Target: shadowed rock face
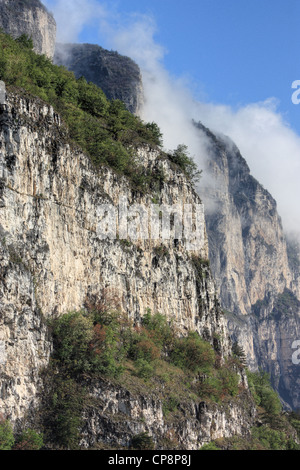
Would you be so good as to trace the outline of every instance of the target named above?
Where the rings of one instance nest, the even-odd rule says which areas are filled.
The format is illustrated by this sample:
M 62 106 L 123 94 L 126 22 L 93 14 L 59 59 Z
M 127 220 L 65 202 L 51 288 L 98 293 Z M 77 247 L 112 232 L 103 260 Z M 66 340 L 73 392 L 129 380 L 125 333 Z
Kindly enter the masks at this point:
M 300 407 L 299 384 L 299 367 L 292 363 L 293 342 L 300 339 L 299 262 L 297 248 L 287 244 L 280 217 L 278 215 L 276 202 L 270 194 L 250 173 L 249 167 L 237 148 L 228 138 L 215 135 L 199 123 L 199 131 L 208 142 L 209 154 L 205 173 L 210 183 L 206 185 L 204 176 L 199 192 L 205 206 L 206 222 L 209 244 L 209 255 L 212 271 L 218 287 L 222 308 L 227 311 L 229 329 L 233 339 L 238 341 L 246 352 L 249 366 L 254 369 L 259 366 L 270 373 L 274 386 L 287 406 L 295 409 Z
M 39 0 L 0 0 L 0 27 L 8 34 L 16 38 L 24 34 L 32 38 L 35 51 L 40 54 L 44 54 L 52 59 L 54 54 L 56 38 L 56 23 L 53 17 Z
M 77 78 L 85 77 L 87 81 L 93 82 L 101 88 L 109 99 L 118 99 L 125 103 L 128 110 L 133 113 L 137 114 L 143 102 L 143 93 L 142 80 L 140 70 L 136 63 L 131 59 L 121 55 L 116 52 L 106 50 L 97 45 L 85 44 L 57 44 L 54 59 L 54 63 L 58 65 L 63 65 L 73 72 Z

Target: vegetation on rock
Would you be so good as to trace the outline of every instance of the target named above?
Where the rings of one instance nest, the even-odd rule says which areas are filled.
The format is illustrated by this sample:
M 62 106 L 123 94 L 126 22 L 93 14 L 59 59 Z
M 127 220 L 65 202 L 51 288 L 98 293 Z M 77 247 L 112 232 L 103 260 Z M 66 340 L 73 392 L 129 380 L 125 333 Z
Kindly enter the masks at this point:
M 8 35 L 0 32 L 0 80 L 5 82 L 8 90 L 12 87 L 16 87 L 22 92 L 26 91 L 52 105 L 57 112 L 61 115 L 69 129 L 70 138 L 86 152 L 96 166 L 106 165 L 129 178 L 135 189 L 145 193 L 153 182 L 161 182 L 161 171 L 151 173 L 135 158 L 135 148 L 144 145 L 161 148 L 162 144 L 162 135 L 156 123 L 144 123 L 141 119 L 127 111 L 124 104 L 118 100 L 109 101 L 99 87 L 83 78 L 76 79 L 74 74 L 62 66 L 55 66 L 46 56 L 36 54 L 32 49 L 33 45 L 32 40 L 24 35 L 15 40 Z M 182 146 L 169 156 L 185 173 L 188 178 L 193 179 L 198 176 L 197 166 L 188 155 L 186 147 Z
M 68 313 L 51 322 L 50 326 L 53 334 L 54 349 L 49 368 L 43 372 L 44 388 L 49 392 L 43 399 L 42 407 L 44 434 L 50 445 L 66 448 L 77 448 L 80 438 L 81 419 L 84 408 L 89 402 L 89 391 L 84 384 L 88 381 L 103 377 L 130 388 L 130 377 L 134 378 L 134 387 L 146 385 L 147 393 L 154 387 L 161 395 L 164 413 L 167 418 L 177 412 L 181 399 L 190 400 L 195 397 L 214 402 L 221 402 L 227 399 L 236 397 L 239 393 L 239 376 L 235 363 L 229 360 L 221 367 L 212 345 L 203 339 L 196 333 L 190 332 L 184 337 L 178 334 L 175 327 L 161 313 L 152 314 L 150 310 L 146 313 L 140 325 L 134 325 L 117 311 L 111 310 L 103 303 L 97 303 L 89 310 Z M 173 380 L 179 380 L 174 388 Z

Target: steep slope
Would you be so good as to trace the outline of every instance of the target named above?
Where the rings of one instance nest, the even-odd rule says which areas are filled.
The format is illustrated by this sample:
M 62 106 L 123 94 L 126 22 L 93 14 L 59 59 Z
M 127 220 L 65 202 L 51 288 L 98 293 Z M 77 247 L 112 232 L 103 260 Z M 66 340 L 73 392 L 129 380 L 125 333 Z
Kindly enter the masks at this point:
M 0 0 L 0 27 L 5 32 L 16 38 L 24 34 L 25 34 L 33 40 L 35 51 L 40 54 L 44 54 L 53 59 L 56 39 L 56 23 L 53 17 L 39 0 Z
M 75 73 L 76 78 L 85 77 L 87 81 L 93 82 L 103 90 L 109 100 L 118 99 L 125 103 L 128 110 L 137 115 L 143 102 L 143 91 L 142 80 L 140 70 L 136 63 L 131 59 L 121 55 L 116 52 L 106 50 L 97 45 L 85 44 L 57 44 L 55 52 L 54 61 L 55 64 L 64 66 Z
M 286 240 L 275 202 L 271 195 L 251 176 L 249 168 L 236 146 L 228 138 L 216 136 L 202 125 L 198 124 L 199 131 L 209 142 L 209 154 L 206 171 L 210 184 L 199 188 L 200 194 L 204 202 L 209 243 L 209 250 L 213 274 L 219 289 L 222 306 L 228 313 L 229 327 L 233 338 L 237 339 L 246 352 L 249 365 L 254 368 L 260 366 L 271 374 L 273 383 L 287 405 L 295 409 L 299 407 L 299 382 L 297 366 L 292 363 L 292 343 L 299 338 L 299 302 L 297 298 L 297 273 L 291 271 Z
M 207 242 L 202 203 L 181 171 L 172 166 L 167 159 L 161 159 L 157 150 L 142 147 L 136 155 L 146 166 L 162 165 L 166 178 L 160 190 L 161 204 L 177 204 L 183 202 L 200 211 L 200 243 L 191 251 L 187 250 L 186 242 L 166 241 L 164 251 L 158 250 L 159 242 L 148 240 L 139 240 L 125 243 L 118 239 L 102 240 L 97 231 L 99 208 L 103 204 L 118 204 L 120 196 L 125 196 L 130 206 L 138 202 L 149 206 L 153 196 L 139 196 L 126 178 L 117 175 L 107 168 L 96 170 L 88 159 L 80 150 L 70 147 L 66 138 L 66 132 L 59 117 L 52 108 L 36 99 L 22 98 L 10 93 L 5 105 L 1 107 L 1 205 L 0 213 L 1 233 L 1 333 L 2 355 L 0 408 L 2 413 L 15 422 L 37 406 L 37 390 L 40 383 L 39 370 L 47 364 L 52 346 L 44 319 L 70 311 L 80 310 L 91 296 L 101 297 L 103 289 L 112 289 L 117 295 L 120 309 L 137 323 L 148 309 L 165 313 L 183 333 L 190 329 L 197 331 L 218 347 L 223 358 L 231 352 L 224 318 L 217 302 L 214 283 L 206 266 L 200 278 L 191 257 L 192 253 L 200 259 L 207 259 Z

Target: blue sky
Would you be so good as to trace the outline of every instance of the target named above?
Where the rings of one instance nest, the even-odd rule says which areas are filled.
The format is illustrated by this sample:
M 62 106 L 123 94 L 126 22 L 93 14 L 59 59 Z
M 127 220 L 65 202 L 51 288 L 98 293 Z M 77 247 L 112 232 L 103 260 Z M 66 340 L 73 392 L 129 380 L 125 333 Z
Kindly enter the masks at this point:
M 279 99 L 279 110 L 293 127 L 300 133 L 300 107 L 291 103 L 291 85 L 294 80 L 300 79 L 300 65 L 298 54 L 300 39 L 299 19 L 300 15 L 300 0 L 150 0 L 122 0 L 114 2 L 98 2 L 115 14 L 115 18 L 124 23 L 130 22 L 136 13 L 152 16 L 156 25 L 155 41 L 165 49 L 164 62 L 165 67 L 172 75 L 188 77 L 196 95 L 201 99 L 236 106 L 262 101 L 270 97 Z M 79 36 L 80 42 L 96 42 L 111 49 L 108 38 L 89 26 Z
M 165 49 L 164 64 L 170 74 L 189 77 L 196 96 L 209 101 L 237 106 L 260 101 L 273 97 L 279 99 L 279 109 L 284 115 L 289 123 L 300 133 L 300 107 L 291 103 L 291 85 L 294 80 L 300 79 L 300 65 L 298 54 L 300 39 L 299 19 L 300 15 L 300 0 L 292 0 L 140 0 L 96 1 L 112 14 L 119 23 L 129 24 L 135 14 L 143 14 L 153 18 L 156 25 L 155 41 Z M 89 22 L 78 37 L 80 42 L 95 42 L 107 48 L 112 48 L 106 34 L 99 34 L 99 29 Z M 50 8 L 55 4 L 55 0 L 49 0 L 45 2 Z

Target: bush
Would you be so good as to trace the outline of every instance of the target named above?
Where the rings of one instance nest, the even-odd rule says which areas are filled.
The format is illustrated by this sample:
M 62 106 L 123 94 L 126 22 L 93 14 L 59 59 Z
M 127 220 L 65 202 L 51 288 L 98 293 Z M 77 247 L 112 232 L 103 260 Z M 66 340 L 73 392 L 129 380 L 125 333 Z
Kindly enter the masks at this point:
M 19 438 L 18 439 L 16 445 L 14 446 L 14 450 L 23 450 L 36 451 L 40 450 L 43 446 L 44 445 L 43 440 L 43 435 L 31 429 L 26 429 L 28 430 L 23 431 Z
M 125 106 L 122 102 L 117 100 L 109 102 L 101 89 L 92 83 L 88 83 L 84 78 L 76 79 L 74 74 L 63 67 L 54 65 L 45 55 L 38 55 L 32 49 L 32 40 L 24 35 L 15 40 L 8 35 L 0 32 L 0 79 L 6 83 L 8 90 L 10 85 L 19 88 L 39 97 L 53 106 L 62 116 L 69 129 L 70 138 L 75 142 L 88 154 L 95 165 L 107 165 L 131 179 L 137 190 L 144 191 L 149 188 L 149 183 L 156 181 L 156 171 L 152 173 L 146 171 L 134 158 L 134 148 L 144 144 L 161 146 L 161 133 L 156 123 L 146 123 L 126 110 Z M 159 173 L 157 179 L 161 179 Z
M 195 332 L 190 332 L 186 338 L 180 338 L 176 340 L 175 345 L 170 355 L 170 359 L 173 364 L 185 370 L 187 369 L 195 373 L 209 373 L 215 362 L 215 353 L 211 345 L 205 341 Z
M 11 424 L 9 421 L 0 416 L 0 450 L 11 450 L 13 446 L 15 441 Z
M 153 376 L 155 372 L 155 368 L 154 364 L 149 363 L 146 359 L 138 358 L 135 362 L 135 367 L 137 376 L 145 380 L 149 380 Z
M 93 338 L 93 324 L 92 319 L 87 317 L 81 312 L 71 312 L 61 317 L 53 322 L 54 350 L 54 358 L 62 363 L 64 367 L 70 369 L 74 372 L 86 372 L 92 369 L 89 352 L 90 352 L 89 346 Z
M 108 325 L 94 324 L 94 319 L 92 315 L 85 314 L 84 312 L 73 312 L 62 316 L 56 320 L 52 324 L 54 339 L 54 359 L 60 362 L 62 366 L 70 371 L 70 374 L 87 373 L 103 373 L 101 374 L 117 377 L 123 372 L 122 362 L 124 358 L 124 353 L 119 343 L 120 340 L 117 326 L 114 322 Z
M 148 332 L 149 336 L 157 346 L 167 354 L 174 345 L 176 336 L 176 332 L 173 325 L 167 321 L 166 317 L 158 313 L 152 315 L 149 309 L 142 320 L 142 323 Z
M 59 448 L 74 449 L 78 448 L 80 437 L 80 429 L 82 425 L 82 413 L 86 397 L 85 389 L 73 379 L 66 374 L 61 372 L 58 373 L 51 369 L 48 371 L 49 381 L 47 389 L 48 393 L 45 399 L 44 409 L 43 414 L 45 433 L 48 442 L 52 442 L 59 446 Z
M 209 442 L 211 443 L 205 444 L 200 448 L 200 450 L 204 450 L 211 451 L 220 450 L 216 445 L 214 442 Z
M 163 409 L 163 413 L 166 417 L 169 413 L 175 412 L 179 405 L 180 405 L 179 398 L 175 396 L 171 395 L 166 399 L 164 400 L 162 408 Z
M 170 160 L 176 164 L 176 165 L 182 169 L 182 170 L 192 183 L 198 182 L 201 176 L 202 172 L 203 171 L 199 170 L 197 165 L 194 161 L 190 156 L 188 151 L 188 147 L 182 144 L 177 147 L 177 149 L 170 153 L 169 156 Z
M 237 373 L 233 370 L 232 370 L 228 364 L 224 364 L 222 367 L 216 370 L 212 370 L 211 373 L 203 377 L 199 385 L 199 395 L 203 397 L 203 398 L 207 398 L 213 401 L 218 402 L 222 401 L 226 397 L 230 396 L 233 397 L 237 396 L 239 389 L 239 377 Z
M 254 397 L 256 404 L 264 408 L 267 414 L 272 415 L 279 415 L 282 410 L 282 406 L 278 395 L 272 387 L 270 381 L 270 375 L 261 370 L 258 372 L 253 372 L 247 371 L 247 375 L 250 389 Z
M 286 450 L 287 446 L 287 440 L 286 436 L 284 432 L 272 429 L 266 426 L 263 426 L 252 429 L 252 437 L 258 440 L 261 444 L 265 450 Z
M 229 395 L 233 397 L 234 397 L 238 394 L 239 376 L 232 370 L 225 366 L 222 367 L 222 368 L 217 371 L 217 377 L 220 383 L 222 396 L 226 396 Z
M 137 435 L 133 437 L 131 444 L 131 448 L 138 450 L 154 450 L 155 448 L 154 443 L 151 437 L 145 432 Z

